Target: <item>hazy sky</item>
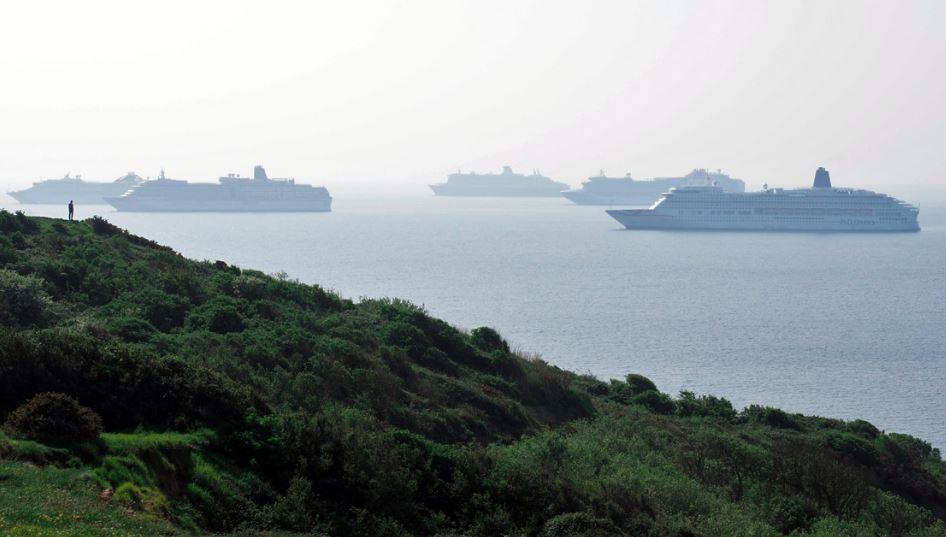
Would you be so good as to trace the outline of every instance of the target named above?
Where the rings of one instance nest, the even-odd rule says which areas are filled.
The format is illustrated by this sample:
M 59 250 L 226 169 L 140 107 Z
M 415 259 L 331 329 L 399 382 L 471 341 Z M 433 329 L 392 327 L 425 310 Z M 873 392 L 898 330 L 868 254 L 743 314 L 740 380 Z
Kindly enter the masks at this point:
M 818 165 L 829 167 L 836 185 L 946 190 L 946 1 L 723 1 L 583 2 L 520 1 L 228 2 L 12 2 L 4 5 L 0 31 L 0 191 L 70 171 L 95 179 L 112 179 L 131 169 L 153 177 L 162 166 L 174 177 L 208 181 L 228 172 L 251 173 L 253 164 L 263 163 L 272 176 L 288 176 L 343 192 L 375 182 L 417 190 L 456 169 L 495 170 L 506 164 L 574 184 L 598 171 L 640 177 L 681 174 L 695 167 L 721 168 L 756 185 L 808 185 Z

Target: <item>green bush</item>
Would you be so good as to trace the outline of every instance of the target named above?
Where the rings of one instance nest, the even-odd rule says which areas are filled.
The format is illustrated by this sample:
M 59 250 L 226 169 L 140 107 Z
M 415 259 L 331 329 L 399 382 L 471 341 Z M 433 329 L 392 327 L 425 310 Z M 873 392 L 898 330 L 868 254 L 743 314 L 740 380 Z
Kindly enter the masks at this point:
M 204 426 L 211 424 L 217 428 L 242 419 L 242 414 L 255 404 L 246 387 L 239 388 L 220 373 L 176 357 L 159 357 L 142 349 L 134 349 L 118 344 L 101 342 L 92 337 L 65 330 L 46 330 L 38 332 L 16 332 L 0 329 L 0 413 L 8 412 L 38 392 L 49 391 L 66 393 L 88 405 L 100 415 L 109 429 L 133 428 L 139 426 L 158 428 Z
M 310 531 L 313 526 L 313 518 L 311 514 L 311 505 L 314 499 L 311 482 L 303 477 L 297 476 L 291 480 L 287 490 L 275 503 L 272 510 L 273 520 L 278 527 L 293 531 L 302 532 Z
M 802 498 L 794 495 L 776 495 L 769 499 L 765 506 L 767 518 L 771 525 L 784 534 L 788 534 L 796 530 L 807 530 L 818 512 Z
M 670 414 L 674 412 L 675 408 L 674 401 L 666 394 L 657 391 L 649 390 L 641 393 L 635 396 L 631 399 L 631 404 L 641 405 L 656 413 L 663 414 Z
M 736 417 L 736 412 L 732 405 L 727 399 L 708 395 L 696 396 L 693 392 L 687 391 L 681 391 L 680 396 L 676 401 L 676 414 L 685 417 L 712 417 L 727 420 L 731 420 Z
M 95 440 L 102 431 L 102 421 L 98 414 L 86 407 L 82 406 L 74 399 L 61 393 L 45 392 L 37 395 L 16 409 L 8 417 L 4 427 L 12 434 L 47 442 L 60 442 Z
M 127 299 L 138 307 L 142 317 L 159 330 L 166 332 L 183 325 L 187 314 L 191 307 L 190 301 L 185 297 L 153 288 L 146 288 L 137 292 Z
M 873 440 L 878 437 L 881 433 L 879 429 L 869 422 L 861 419 L 857 419 L 847 423 L 846 428 L 851 432 L 871 440 Z
M 751 405 L 743 410 L 742 416 L 750 422 L 768 426 L 774 428 L 800 430 L 802 426 L 791 415 L 777 408 L 767 407 L 756 405 Z
M 186 327 L 190 330 L 206 330 L 222 334 L 243 331 L 246 327 L 245 320 L 238 308 L 238 302 L 228 297 L 216 297 L 210 301 L 190 311 L 186 319 Z
M 586 512 L 576 512 L 559 515 L 549 519 L 542 530 L 541 537 L 618 537 L 626 535 L 609 520 L 598 518 Z
M 28 217 L 21 211 L 16 211 L 13 215 L 6 210 L 0 209 L 0 232 L 8 234 L 19 232 L 30 234 L 37 232 L 39 227 L 35 220 Z
M 44 290 L 42 280 L 34 276 L 23 276 L 10 270 L 0 269 L 0 325 L 23 327 L 42 325 L 46 319 L 48 307 L 51 302 L 50 298 Z
M 17 258 L 17 253 L 12 241 L 10 238 L 4 235 L 0 235 L 0 264 L 14 262 Z
M 127 341 L 138 342 L 148 341 L 157 331 L 155 327 L 145 320 L 133 317 L 115 318 L 107 324 L 107 330 Z
M 509 353 L 510 349 L 508 344 L 500 335 L 497 331 L 489 327 L 481 327 L 474 329 L 471 333 L 471 343 L 478 348 L 486 352 L 496 351 L 497 350 L 505 353 Z
M 852 457 L 859 462 L 866 465 L 872 465 L 876 460 L 878 454 L 877 450 L 872 442 L 860 436 L 844 432 L 830 431 L 825 436 L 825 443 L 827 447 L 845 456 Z
M 931 446 L 931 444 L 923 440 L 909 435 L 898 433 L 890 433 L 886 435 L 887 439 L 914 459 L 919 461 L 923 461 L 941 459 L 941 455 L 940 450 Z
M 233 291 L 236 297 L 248 300 L 258 300 L 266 297 L 267 293 L 267 282 L 264 278 L 250 274 L 245 273 L 236 277 L 233 282 Z
M 143 509 L 143 500 L 144 496 L 141 488 L 133 483 L 127 482 L 121 484 L 114 490 L 113 501 L 126 506 L 132 509 L 139 511 Z
M 656 386 L 650 379 L 638 374 L 628 374 L 623 382 L 613 378 L 607 391 L 610 398 L 623 404 L 632 404 L 633 400 L 639 395 L 649 392 L 657 392 Z
M 635 374 L 629 374 L 625 377 L 625 381 L 629 389 L 634 396 L 648 391 L 657 391 L 657 386 L 649 379 L 643 375 Z
M 415 358 L 419 358 L 423 356 L 425 350 L 431 345 L 426 336 L 420 329 L 407 322 L 398 320 L 393 322 L 387 323 L 382 329 L 381 334 L 384 342 L 405 349 L 408 355 Z

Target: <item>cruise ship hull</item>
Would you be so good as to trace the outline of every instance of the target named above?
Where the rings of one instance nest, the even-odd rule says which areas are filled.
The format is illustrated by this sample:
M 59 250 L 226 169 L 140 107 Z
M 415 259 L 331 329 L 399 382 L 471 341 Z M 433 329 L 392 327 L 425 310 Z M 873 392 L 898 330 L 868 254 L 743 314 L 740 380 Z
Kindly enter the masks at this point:
M 825 218 L 818 220 L 809 219 L 794 221 L 777 220 L 771 217 L 748 215 L 741 219 L 729 219 L 725 221 L 713 221 L 709 219 L 663 214 L 647 209 L 639 210 L 607 210 L 608 214 L 628 229 L 696 230 L 735 231 L 789 231 L 812 232 L 915 232 L 921 230 L 916 222 L 882 222 L 874 218 Z
M 624 194 L 620 195 L 612 195 L 592 194 L 578 190 L 562 191 L 561 195 L 573 203 L 580 205 L 613 206 L 649 206 L 659 197 L 662 191 L 650 193 L 629 195 Z
M 71 200 L 77 204 L 102 205 L 106 203 L 105 198 L 112 196 L 119 196 L 128 190 L 131 186 L 106 184 L 100 185 L 86 183 L 72 186 L 63 185 L 53 188 L 49 187 L 45 188 L 35 187 L 15 192 L 11 192 L 7 194 L 21 204 L 66 204 Z
M 105 200 L 118 211 L 131 212 L 329 212 L 331 208 L 332 198 L 308 199 L 295 200 L 291 199 L 276 200 L 266 199 L 200 200 L 186 199 L 155 199 L 128 197 L 112 197 Z

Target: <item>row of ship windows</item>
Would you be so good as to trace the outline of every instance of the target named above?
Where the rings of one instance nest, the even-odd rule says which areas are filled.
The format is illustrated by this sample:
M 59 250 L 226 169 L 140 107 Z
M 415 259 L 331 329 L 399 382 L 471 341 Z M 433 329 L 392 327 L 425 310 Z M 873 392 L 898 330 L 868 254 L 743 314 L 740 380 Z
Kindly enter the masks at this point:
M 875 205 L 890 206 L 890 204 L 881 200 L 867 200 L 859 202 L 854 202 L 847 200 L 814 201 L 801 199 L 799 200 L 766 200 L 766 203 L 759 203 L 755 201 L 731 200 L 705 200 L 683 199 L 675 199 L 667 204 L 672 206 L 681 205 L 690 206 L 694 205 L 705 206 L 734 206 L 751 205 L 755 206 L 762 205 L 783 205 L 787 204 L 819 207 L 842 206 L 850 206 L 855 205 L 859 206 L 870 205 Z
M 838 216 L 842 215 L 853 216 L 871 216 L 875 212 L 871 209 L 859 208 L 850 208 L 846 209 L 834 208 L 756 208 L 751 210 L 747 209 L 733 210 L 686 210 L 678 209 L 678 214 L 682 215 L 686 213 L 693 215 L 718 215 L 722 216 L 739 215 L 771 215 L 804 216 L 808 215 L 817 216 Z
M 884 202 L 895 201 L 886 196 L 746 196 L 730 195 L 708 196 L 682 196 L 670 195 L 666 198 L 681 202 L 718 201 L 749 203 L 771 203 L 789 201 L 820 202 L 858 203 L 862 202 Z
M 808 222 L 815 223 L 825 223 L 825 217 L 805 216 L 774 216 L 767 219 L 767 221 L 783 222 L 788 223 Z M 880 220 L 867 220 L 861 219 L 853 220 L 849 219 L 840 221 L 849 224 L 872 225 L 883 222 L 907 223 L 906 219 L 894 221 L 879 219 Z M 716 217 L 700 218 L 700 222 L 731 222 L 731 219 Z
M 826 217 L 804 216 L 774 216 L 772 217 L 767 217 L 764 221 L 784 221 L 797 222 L 801 221 L 808 222 L 824 222 Z M 719 216 L 713 217 L 714 216 L 704 217 L 697 219 L 702 222 L 733 222 L 733 219 Z

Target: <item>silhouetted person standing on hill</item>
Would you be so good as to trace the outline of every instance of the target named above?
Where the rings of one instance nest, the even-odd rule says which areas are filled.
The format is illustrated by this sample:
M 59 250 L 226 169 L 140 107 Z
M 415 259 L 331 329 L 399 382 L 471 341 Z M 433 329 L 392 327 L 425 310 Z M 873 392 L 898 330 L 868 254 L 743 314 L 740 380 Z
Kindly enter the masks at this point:
M 70 200 L 68 204 L 68 218 L 71 222 L 72 221 L 74 217 L 74 205 L 73 200 Z

